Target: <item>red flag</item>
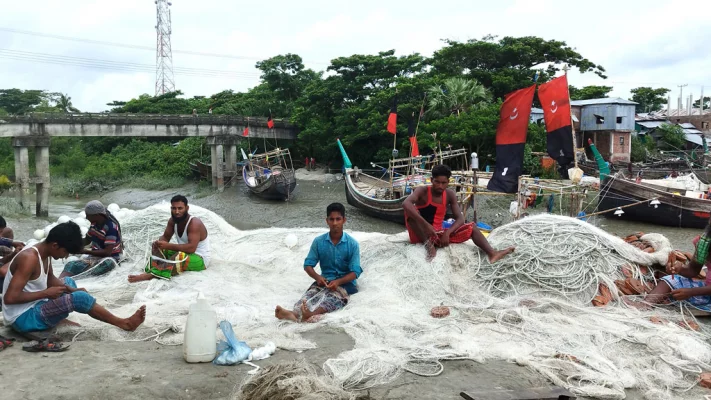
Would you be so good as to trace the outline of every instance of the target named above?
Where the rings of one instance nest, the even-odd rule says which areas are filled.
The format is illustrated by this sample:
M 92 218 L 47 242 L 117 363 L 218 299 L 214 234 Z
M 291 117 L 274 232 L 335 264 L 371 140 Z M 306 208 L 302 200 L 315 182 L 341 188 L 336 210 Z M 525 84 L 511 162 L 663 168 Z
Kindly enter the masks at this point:
M 563 178 L 567 178 L 567 167 L 574 159 L 574 152 L 572 136 L 571 109 L 569 97 L 567 77 L 564 75 L 539 86 L 538 95 L 540 101 L 544 112 L 544 118 L 547 134 L 547 151 L 551 158 L 556 159 L 560 167 L 560 171 Z
M 247 137 L 249 133 L 249 128 L 247 127 L 246 126 L 244 130 L 243 131 L 242 137 L 243 135 L 243 137 Z
M 522 174 L 524 151 L 532 104 L 535 91 L 535 84 L 527 88 L 521 89 L 506 95 L 500 110 L 500 120 L 497 127 L 496 136 L 496 162 L 495 171 L 487 186 L 489 190 L 506 193 L 515 193 L 518 186 L 518 178 Z
M 414 111 L 413 116 L 408 122 L 408 134 L 411 147 L 411 157 L 416 157 L 420 155 L 416 135 L 416 122 L 414 118 Z
M 496 145 L 517 144 L 526 142 L 526 137 L 530 116 L 533 98 L 535 91 L 535 85 L 507 94 L 500 110 L 500 120 L 497 127 L 496 136 Z
M 270 129 L 274 128 L 274 123 L 272 119 L 271 115 L 268 117 L 267 126 Z
M 396 134 L 397 122 L 397 95 L 396 95 L 393 101 L 393 105 L 392 105 L 388 120 L 387 128 L 388 132 L 393 133 L 391 134 Z
M 544 118 L 547 132 L 551 132 L 563 127 L 571 126 L 571 112 L 570 101 L 568 95 L 568 88 L 567 77 L 564 75 L 539 86 L 538 91 L 538 96 L 544 112 Z

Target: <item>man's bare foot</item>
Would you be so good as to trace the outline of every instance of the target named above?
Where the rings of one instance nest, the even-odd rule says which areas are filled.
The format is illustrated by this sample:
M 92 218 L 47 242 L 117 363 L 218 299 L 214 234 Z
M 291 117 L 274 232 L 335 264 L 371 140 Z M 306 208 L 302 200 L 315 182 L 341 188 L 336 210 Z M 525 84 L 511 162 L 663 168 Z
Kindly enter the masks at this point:
M 144 305 L 139 308 L 131 317 L 125 319 L 123 324 L 121 324 L 120 328 L 127 331 L 133 331 L 139 327 L 145 320 L 146 312 L 146 306 Z
M 297 318 L 295 314 L 292 312 L 285 309 L 280 306 L 277 306 L 275 310 L 275 317 L 282 320 L 290 320 L 296 322 L 297 322 Z
M 317 315 L 315 313 L 311 312 L 307 306 L 305 299 L 302 303 L 301 308 L 302 316 L 301 321 L 306 321 L 310 319 L 313 315 Z
M 493 264 L 494 263 L 501 259 L 505 256 L 513 252 L 515 248 L 516 247 L 510 247 L 508 248 L 503 250 L 497 251 L 492 254 L 488 256 L 489 262 Z
M 426 261 L 432 261 L 436 255 L 437 249 L 433 242 L 428 240 L 425 244 L 426 256 Z
M 130 275 L 128 276 L 128 280 L 130 283 L 134 283 L 153 279 L 153 275 L 152 275 L 148 273 L 141 273 L 143 274 L 134 275 Z

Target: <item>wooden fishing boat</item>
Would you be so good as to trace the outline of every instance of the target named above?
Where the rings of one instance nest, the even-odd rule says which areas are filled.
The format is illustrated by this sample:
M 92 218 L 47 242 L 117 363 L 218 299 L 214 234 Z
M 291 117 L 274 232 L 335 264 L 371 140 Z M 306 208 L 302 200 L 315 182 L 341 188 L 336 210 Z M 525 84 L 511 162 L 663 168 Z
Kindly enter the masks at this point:
M 194 175 L 195 176 L 200 179 L 211 179 L 212 175 L 212 168 L 211 164 L 210 164 L 197 161 L 193 163 L 189 163 L 189 166 Z M 240 173 L 244 163 L 238 162 L 234 169 L 234 173 L 230 170 L 226 164 L 223 167 L 224 179 L 226 182 L 231 180 L 232 178 Z
M 700 198 L 704 193 L 697 191 L 662 187 L 643 182 L 638 183 L 632 180 L 626 179 L 619 174 L 606 177 L 602 183 L 598 210 L 608 210 L 611 216 L 619 207 L 624 209 L 619 218 L 661 225 L 686 228 L 704 228 L 711 216 L 711 200 Z M 653 200 L 657 200 L 660 204 L 653 204 Z
M 288 200 L 292 197 L 296 184 L 296 178 L 290 153 L 288 149 L 277 149 L 265 153 L 250 155 L 242 170 L 243 179 L 245 184 L 252 193 L 262 198 L 272 200 Z
M 453 159 L 459 158 L 464 162 L 463 166 L 466 170 L 466 159 L 467 153 L 465 149 L 444 151 L 437 153 L 435 157 L 427 156 L 422 156 L 389 160 L 389 168 L 382 168 L 386 173 L 380 178 L 366 173 L 357 167 L 352 166 L 339 140 L 338 143 L 344 162 L 344 174 L 346 197 L 349 204 L 359 209 L 364 213 L 373 217 L 405 225 L 403 203 L 412 190 L 418 186 L 429 185 L 430 170 L 432 166 Z M 464 183 L 467 173 L 471 178 L 471 171 L 456 171 L 452 172 L 452 183 Z M 465 202 L 466 193 L 455 188 L 461 204 Z M 397 174 L 402 170 L 414 170 L 414 173 Z M 394 176 L 390 180 L 390 174 Z

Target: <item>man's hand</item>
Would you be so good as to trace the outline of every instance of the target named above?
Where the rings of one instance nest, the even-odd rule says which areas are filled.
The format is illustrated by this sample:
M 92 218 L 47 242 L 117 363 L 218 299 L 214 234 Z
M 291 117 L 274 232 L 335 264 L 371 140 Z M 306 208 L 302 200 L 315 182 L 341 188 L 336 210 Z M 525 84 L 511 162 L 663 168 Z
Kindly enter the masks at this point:
M 667 274 L 672 274 L 672 275 L 680 273 L 678 272 L 675 264 L 677 263 L 673 262 L 671 263 L 667 263 L 667 264 L 665 268 Z
M 85 288 L 74 288 L 70 286 L 66 285 L 65 284 L 66 293 L 73 293 L 79 291 L 87 292 Z
M 159 249 L 164 250 L 167 248 L 168 242 L 163 240 L 158 240 L 153 244 Z
M 681 288 L 683 289 L 676 289 L 671 292 L 672 297 L 676 300 L 686 300 L 695 295 L 693 289 L 685 288 Z
M 13 241 L 12 246 L 14 247 L 15 251 L 19 252 L 20 251 L 24 248 L 25 244 L 22 242 L 17 241 Z
M 446 247 L 449 245 L 450 239 L 450 230 L 448 229 L 443 232 L 443 233 L 439 238 L 439 246 L 442 247 Z
M 330 290 L 333 291 L 337 290 L 337 289 L 340 285 L 337 279 L 333 281 L 329 282 L 328 283 L 326 287 Z
M 322 287 L 326 287 L 328 284 L 328 283 L 325 278 L 322 277 L 324 276 L 319 275 L 315 280 L 318 286 Z
M 61 295 L 65 294 L 67 289 L 66 286 L 53 286 L 48 288 L 44 291 L 48 299 L 56 299 L 60 297 Z

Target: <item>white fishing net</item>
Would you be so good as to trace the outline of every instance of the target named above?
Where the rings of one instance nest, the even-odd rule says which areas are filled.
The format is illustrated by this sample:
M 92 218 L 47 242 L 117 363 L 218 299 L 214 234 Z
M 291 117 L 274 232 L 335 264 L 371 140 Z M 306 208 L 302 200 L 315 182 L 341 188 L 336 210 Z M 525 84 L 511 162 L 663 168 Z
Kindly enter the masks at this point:
M 147 304 L 147 320 L 138 332 L 128 334 L 82 315 L 71 316 L 83 326 L 62 328 L 107 340 L 156 340 L 166 344 L 180 344 L 189 305 L 201 291 L 216 309 L 219 319 L 230 320 L 239 339 L 254 347 L 273 340 L 282 350 L 307 350 L 317 345 L 301 337 L 300 332 L 325 326 L 343 328 L 355 341 L 355 347 L 323 363 L 324 372 L 347 391 L 387 384 L 406 371 L 426 376 L 437 375 L 443 370 L 442 360 L 467 359 L 483 362 L 489 359 L 504 359 L 532 369 L 579 395 L 610 399 L 624 399 L 626 389 L 637 388 L 649 399 L 701 398 L 692 395 L 699 372 L 711 370 L 711 348 L 706 330 L 693 331 L 676 324 L 682 315 L 677 308 L 640 311 L 613 303 L 602 309 L 589 305 L 600 283 L 621 278 L 618 267 L 627 262 L 649 265 L 666 260 L 670 242 L 658 235 L 646 236 L 658 251 L 650 255 L 591 225 L 570 218 L 545 215 L 529 217 L 496 229 L 488 239 L 497 248 L 516 244 L 516 252 L 492 266 L 471 242 L 439 250 L 435 260 L 426 263 L 424 246 L 409 245 L 406 234 L 351 233 L 361 244 L 363 273 L 359 281 L 360 290 L 343 310 L 328 315 L 315 325 L 280 322 L 274 316 L 275 305 L 291 308 L 311 282 L 301 266 L 313 238 L 327 229 L 270 229 L 239 231 L 208 210 L 192 205 L 190 211 L 208 226 L 213 259 L 207 271 L 186 273 L 170 281 L 156 280 L 129 285 L 127 275 L 143 271 L 150 243 L 161 234 L 170 215 L 167 202 L 140 211 L 120 210 L 116 214 L 121 223 L 129 259 L 107 275 L 79 281 L 102 303 L 118 315 L 128 316 L 141 304 Z M 452 315 L 439 319 L 430 316 L 431 307 L 442 305 L 450 307 Z M 663 324 L 653 324 L 648 317 L 653 315 L 665 319 Z

